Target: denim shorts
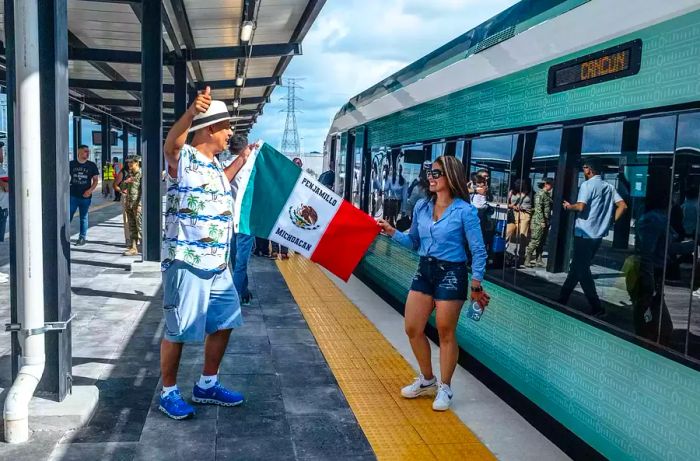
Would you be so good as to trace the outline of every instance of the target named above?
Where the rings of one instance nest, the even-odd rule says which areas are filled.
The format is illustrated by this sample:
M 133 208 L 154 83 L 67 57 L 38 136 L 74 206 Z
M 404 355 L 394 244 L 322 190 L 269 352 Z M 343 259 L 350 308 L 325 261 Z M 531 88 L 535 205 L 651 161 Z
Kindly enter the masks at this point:
M 162 274 L 164 295 L 163 304 L 165 322 L 164 337 L 168 341 L 181 343 L 203 341 L 206 335 L 221 330 L 230 329 L 241 326 L 243 322 L 238 294 L 233 282 L 230 270 L 228 268 L 220 272 L 210 272 L 196 269 L 181 261 L 174 261 Z
M 421 257 L 418 270 L 413 279 L 411 286 L 411 290 L 423 293 L 431 296 L 436 300 L 444 301 L 453 300 L 459 300 L 464 301 L 468 298 L 469 290 L 469 279 L 467 267 L 465 262 L 454 262 L 442 261 L 432 257 Z

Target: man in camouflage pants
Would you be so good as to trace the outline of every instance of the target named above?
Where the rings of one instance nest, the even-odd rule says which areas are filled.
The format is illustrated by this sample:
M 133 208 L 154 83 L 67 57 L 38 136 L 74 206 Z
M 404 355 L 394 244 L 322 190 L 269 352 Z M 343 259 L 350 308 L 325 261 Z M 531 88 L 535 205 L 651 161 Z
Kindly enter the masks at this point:
M 137 246 L 141 239 L 142 217 L 141 197 L 142 191 L 142 181 L 141 158 L 137 156 L 129 157 L 128 169 L 129 167 L 129 174 L 127 179 L 122 182 L 121 187 L 124 195 L 123 199 L 129 227 L 130 246 L 123 254 L 129 256 L 134 256 L 138 254 L 138 250 Z
M 541 190 L 536 194 L 530 226 L 531 232 L 531 239 L 526 249 L 524 265 L 530 267 L 540 266 L 544 267 L 542 256 L 544 245 L 547 238 L 553 201 L 552 193 L 553 185 L 553 180 L 550 178 L 544 178 L 540 183 Z M 532 260 L 536 257 L 536 263 Z

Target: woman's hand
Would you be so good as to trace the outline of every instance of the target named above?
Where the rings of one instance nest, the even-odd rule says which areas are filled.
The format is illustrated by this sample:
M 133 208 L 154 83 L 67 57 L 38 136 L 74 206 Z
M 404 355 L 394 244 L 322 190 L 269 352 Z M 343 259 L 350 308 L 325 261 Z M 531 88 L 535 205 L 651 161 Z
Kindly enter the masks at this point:
M 396 229 L 389 224 L 386 220 L 382 219 L 377 219 L 377 224 L 381 227 L 383 232 L 388 235 L 393 237 L 394 233 L 395 235 Z
M 470 300 L 475 301 L 484 309 L 487 307 L 490 301 L 490 297 L 483 289 L 480 282 L 473 281 L 471 286 L 470 295 Z

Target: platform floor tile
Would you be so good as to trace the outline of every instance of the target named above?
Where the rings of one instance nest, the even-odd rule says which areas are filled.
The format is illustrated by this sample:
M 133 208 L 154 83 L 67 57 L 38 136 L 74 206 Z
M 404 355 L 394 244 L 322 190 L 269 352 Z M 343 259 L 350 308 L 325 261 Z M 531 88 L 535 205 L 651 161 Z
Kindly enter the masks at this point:
M 296 256 L 276 263 L 313 334 L 345 397 L 378 459 L 383 460 L 492 460 L 496 459 L 453 412 L 433 412 L 431 397 L 408 400 L 400 397 L 400 389 L 416 377 L 416 372 L 361 312 L 315 264 Z

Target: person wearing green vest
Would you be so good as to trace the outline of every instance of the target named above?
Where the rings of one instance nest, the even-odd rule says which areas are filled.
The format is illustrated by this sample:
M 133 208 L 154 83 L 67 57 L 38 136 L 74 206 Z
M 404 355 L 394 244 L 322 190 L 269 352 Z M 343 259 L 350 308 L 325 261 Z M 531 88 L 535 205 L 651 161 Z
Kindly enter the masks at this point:
M 127 256 L 134 256 L 138 254 L 138 244 L 141 240 L 142 216 L 141 198 L 142 190 L 142 182 L 141 159 L 138 155 L 129 158 L 128 166 L 129 172 L 127 179 L 123 180 L 120 186 L 125 203 L 124 208 L 126 212 L 129 229 L 129 246 L 123 254 Z
M 103 164 L 102 179 L 102 189 L 103 197 L 107 198 L 111 198 L 113 191 L 115 176 L 115 170 L 114 165 L 110 163 Z

